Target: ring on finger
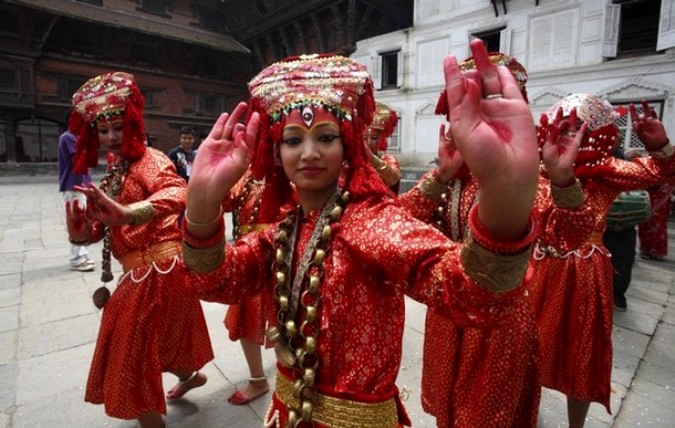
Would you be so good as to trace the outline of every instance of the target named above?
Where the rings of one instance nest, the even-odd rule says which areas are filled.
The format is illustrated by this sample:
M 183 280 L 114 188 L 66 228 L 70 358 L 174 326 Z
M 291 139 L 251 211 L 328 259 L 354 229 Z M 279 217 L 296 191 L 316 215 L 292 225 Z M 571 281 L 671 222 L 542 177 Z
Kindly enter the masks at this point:
M 488 100 L 500 98 L 504 97 L 503 96 L 503 94 L 499 93 L 495 93 L 497 94 L 489 94 L 485 96 L 485 99 Z

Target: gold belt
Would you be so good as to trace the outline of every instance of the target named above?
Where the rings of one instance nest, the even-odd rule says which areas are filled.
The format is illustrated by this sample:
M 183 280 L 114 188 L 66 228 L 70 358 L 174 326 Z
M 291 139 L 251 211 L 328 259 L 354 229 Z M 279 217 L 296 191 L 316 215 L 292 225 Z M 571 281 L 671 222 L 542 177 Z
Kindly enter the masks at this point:
M 135 251 L 124 256 L 119 260 L 125 273 L 136 268 L 148 265 L 154 262 L 156 262 L 182 254 L 182 244 L 178 241 L 168 241 L 153 245 L 141 251 Z
M 588 239 L 587 244 L 592 245 L 602 245 L 603 243 L 603 234 L 605 233 L 598 231 L 593 231 L 591 234 L 590 238 Z
M 355 428 L 390 428 L 398 426 L 398 413 L 395 399 L 391 398 L 385 401 L 374 403 L 359 402 L 332 397 L 314 391 L 311 395 L 313 403 L 312 420 L 328 427 Z M 288 408 L 293 407 L 298 400 L 294 395 L 294 387 L 292 382 L 283 375 L 277 371 L 275 394 Z
M 256 231 L 261 231 L 265 229 L 270 225 L 268 224 L 264 224 L 260 223 L 262 224 L 258 224 L 242 225 L 237 228 L 238 234 L 239 237 L 243 236 L 248 233 Z

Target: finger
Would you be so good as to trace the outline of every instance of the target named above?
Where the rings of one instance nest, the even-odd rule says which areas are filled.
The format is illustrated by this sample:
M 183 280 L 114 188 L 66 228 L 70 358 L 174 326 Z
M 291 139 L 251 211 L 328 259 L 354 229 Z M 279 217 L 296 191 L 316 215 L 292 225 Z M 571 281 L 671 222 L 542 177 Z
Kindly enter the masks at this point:
M 563 119 L 563 110 L 560 106 L 556 112 L 556 115 L 553 124 L 554 126 L 558 126 L 559 124 Z
M 652 113 L 653 109 L 651 108 L 649 104 L 646 100 L 642 100 L 641 103 L 643 111 L 645 118 L 648 117 L 656 117 L 652 115 Z
M 629 109 L 631 117 L 631 121 L 634 123 L 635 123 L 639 120 L 639 116 L 636 109 L 635 105 L 632 103 L 629 104 Z
M 568 124 L 569 130 L 572 132 L 576 130 L 577 126 L 577 112 L 576 108 L 573 108 L 570 112 L 570 114 L 567 122 Z
M 481 87 L 481 93 L 484 98 L 490 95 L 502 94 L 502 89 L 499 75 L 495 66 L 490 60 L 486 47 L 483 41 L 479 39 L 473 39 L 470 44 L 470 48 L 478 71 L 481 77 L 482 86 Z
M 522 100 L 523 98 L 522 93 L 512 73 L 504 66 L 500 66 L 496 68 L 499 77 L 501 88 L 501 92 L 504 97 L 510 99 Z
M 444 72 L 446 87 L 446 92 L 449 111 L 460 104 L 464 96 L 465 92 L 464 81 L 459 69 L 456 57 L 453 55 L 447 55 L 444 60 Z
M 258 135 L 260 127 L 260 113 L 254 112 L 250 117 L 247 123 L 245 128 L 246 134 L 245 142 L 248 149 L 253 152 L 255 151 L 258 140 Z
M 235 134 L 234 130 L 235 130 L 236 125 L 240 123 L 240 120 L 245 113 L 248 105 L 244 102 L 240 102 L 235 108 L 230 116 L 227 121 L 223 129 L 223 133 L 221 137 L 222 138 L 234 140 Z
M 229 115 L 228 113 L 222 113 L 217 120 L 207 137 L 209 139 L 213 139 L 217 140 L 221 139 L 222 134 L 225 123 L 228 121 Z

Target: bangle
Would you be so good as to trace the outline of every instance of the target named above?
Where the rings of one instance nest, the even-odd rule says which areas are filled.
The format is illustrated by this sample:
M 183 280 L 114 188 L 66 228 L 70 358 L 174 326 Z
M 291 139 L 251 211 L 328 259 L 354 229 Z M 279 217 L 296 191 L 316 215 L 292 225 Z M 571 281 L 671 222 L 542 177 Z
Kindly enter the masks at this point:
M 531 212 L 528 222 L 528 230 L 524 237 L 516 241 L 506 240 L 495 236 L 486 226 L 482 224 L 478 218 L 478 203 L 471 208 L 468 220 L 470 231 L 475 242 L 484 248 L 494 253 L 505 255 L 511 255 L 520 253 L 527 250 L 537 237 L 538 227 L 535 212 Z
M 128 207 L 132 212 L 133 222 L 130 224 L 137 225 L 146 223 L 152 220 L 155 216 L 154 209 L 151 203 L 147 201 L 140 201 L 133 203 L 129 204 Z
M 221 219 L 223 215 L 223 211 L 221 206 L 218 214 L 213 221 L 206 222 L 202 223 L 198 222 L 194 222 L 189 219 L 187 213 L 187 209 L 184 216 L 187 226 L 193 228 L 204 228 L 211 227 L 217 224 Z
M 666 159 L 672 156 L 675 150 L 668 140 L 667 140 L 664 146 L 656 150 L 649 150 L 648 152 L 650 156 L 656 159 Z
M 579 180 L 575 178 L 574 184 L 564 187 L 558 187 L 551 183 L 551 191 L 553 200 L 555 205 L 560 208 L 576 208 L 582 205 L 584 201 L 584 193 Z
M 438 201 L 442 200 L 442 195 L 448 191 L 448 183 L 444 184 L 438 181 L 434 173 L 433 173 L 422 180 L 418 186 L 419 190 L 423 196 L 427 197 L 428 199 Z

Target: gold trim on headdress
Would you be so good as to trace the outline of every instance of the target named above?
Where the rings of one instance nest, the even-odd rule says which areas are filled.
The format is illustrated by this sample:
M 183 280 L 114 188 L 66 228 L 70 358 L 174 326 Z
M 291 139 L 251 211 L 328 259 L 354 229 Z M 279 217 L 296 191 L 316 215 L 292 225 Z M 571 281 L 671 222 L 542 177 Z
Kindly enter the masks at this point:
M 310 105 L 315 107 L 322 106 L 340 119 L 352 120 L 352 116 L 357 115 L 358 100 L 366 90 L 366 84 L 372 83 L 365 66 L 349 58 L 340 56 L 304 55 L 287 60 L 275 63 L 266 68 L 249 82 L 249 89 L 252 97 L 274 121 L 279 121 L 282 115 L 286 115 L 293 109 L 298 109 Z

